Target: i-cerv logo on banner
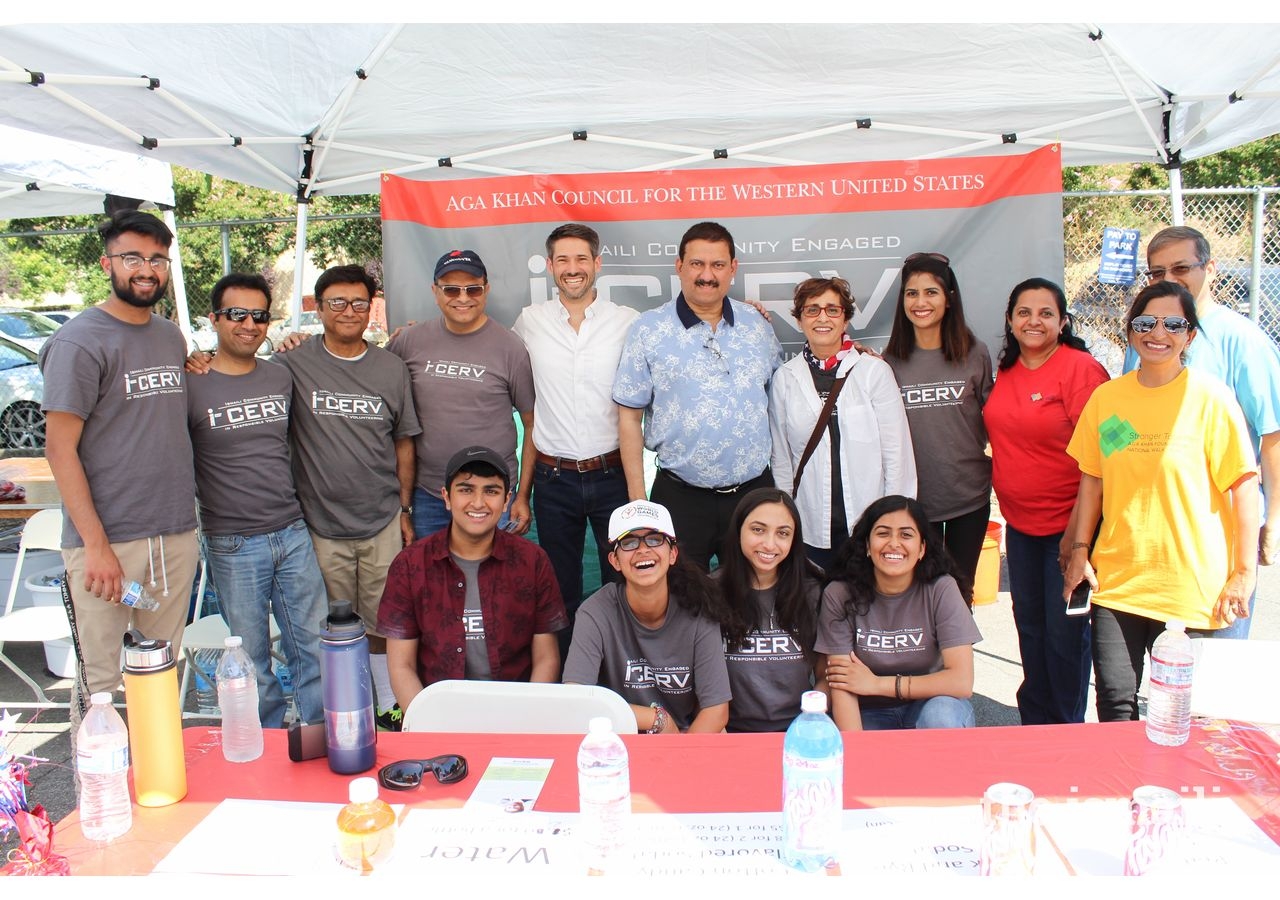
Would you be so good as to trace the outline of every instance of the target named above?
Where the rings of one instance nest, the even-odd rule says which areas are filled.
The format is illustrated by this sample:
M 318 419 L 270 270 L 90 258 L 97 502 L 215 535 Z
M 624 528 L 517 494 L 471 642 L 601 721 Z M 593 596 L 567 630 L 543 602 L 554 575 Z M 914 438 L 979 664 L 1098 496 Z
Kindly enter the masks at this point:
M 124 391 L 127 400 L 131 400 L 153 396 L 182 392 L 182 371 L 180 367 L 172 366 L 154 366 L 128 372 L 123 375 Z
M 232 430 L 256 425 L 288 420 L 289 399 L 281 395 L 272 395 L 265 397 L 226 402 L 220 409 L 208 408 L 207 413 L 209 427 L 214 430 Z
M 627 685 L 639 688 L 648 687 L 656 687 L 666 694 L 682 694 L 692 691 L 693 677 L 691 668 L 686 666 L 652 667 L 647 659 L 641 658 L 627 661 L 624 674 L 624 681 Z
M 312 391 L 310 407 L 313 413 L 319 416 L 335 416 L 352 420 L 382 420 L 385 407 L 385 402 L 381 397 L 320 390 Z

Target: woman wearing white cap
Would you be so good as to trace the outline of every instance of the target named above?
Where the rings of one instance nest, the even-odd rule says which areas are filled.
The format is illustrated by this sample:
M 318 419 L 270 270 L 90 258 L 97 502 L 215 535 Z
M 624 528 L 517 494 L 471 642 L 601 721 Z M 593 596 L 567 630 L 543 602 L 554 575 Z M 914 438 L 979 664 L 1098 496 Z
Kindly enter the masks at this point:
M 720 631 L 721 622 L 727 618 L 717 591 L 704 573 L 680 555 L 670 514 L 664 506 L 640 499 L 615 510 L 609 522 L 610 562 L 623 576 L 624 584 L 606 584 L 579 608 L 562 680 L 566 683 L 597 684 L 617 692 L 631 705 L 641 733 L 720 732 L 726 726 L 731 696 Z

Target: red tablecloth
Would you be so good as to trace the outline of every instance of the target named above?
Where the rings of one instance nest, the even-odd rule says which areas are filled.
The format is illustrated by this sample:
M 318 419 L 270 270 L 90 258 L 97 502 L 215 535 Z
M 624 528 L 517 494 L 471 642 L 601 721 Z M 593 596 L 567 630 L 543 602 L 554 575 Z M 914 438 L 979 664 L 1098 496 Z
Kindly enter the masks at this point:
M 1141 723 L 845 734 L 845 807 L 976 804 L 987 786 L 998 781 L 1015 781 L 1047 799 L 1126 797 L 1140 784 L 1158 784 L 1192 796 L 1230 796 L 1280 844 L 1280 748 L 1263 732 L 1250 726 L 1222 723 L 1194 727 L 1189 744 L 1175 749 L 1148 743 Z M 132 832 L 105 848 L 84 842 L 74 813 L 58 824 L 55 847 L 69 858 L 76 874 L 135 874 L 148 872 L 216 804 L 227 797 L 346 803 L 349 776 L 334 775 L 324 759 L 295 764 L 288 759 L 284 731 L 267 731 L 264 756 L 251 764 L 228 764 L 221 755 L 219 728 L 190 728 L 185 731 L 189 789 L 187 799 L 168 808 L 135 808 Z M 780 808 L 782 735 L 627 736 L 635 810 L 678 813 L 775 811 Z M 573 811 L 577 809 L 576 735 L 379 734 L 377 767 L 402 759 L 458 752 L 469 760 L 471 775 L 461 783 L 443 787 L 430 780 L 415 792 L 382 792 L 388 802 L 430 806 L 460 806 L 495 755 L 556 759 L 537 806 L 544 811 Z

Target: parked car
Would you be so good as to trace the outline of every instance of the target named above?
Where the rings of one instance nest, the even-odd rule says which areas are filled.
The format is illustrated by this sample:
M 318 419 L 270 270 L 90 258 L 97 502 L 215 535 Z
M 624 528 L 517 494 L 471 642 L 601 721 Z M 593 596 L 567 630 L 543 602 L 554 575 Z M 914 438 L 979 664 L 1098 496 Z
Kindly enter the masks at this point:
M 40 408 L 43 397 L 43 377 L 37 365 L 36 353 L 8 339 L 0 337 L 0 447 L 7 449 L 39 449 L 45 447 L 45 416 Z
M 40 314 L 56 322 L 60 325 L 65 324 L 78 314 L 80 310 L 55 310 L 49 311 L 40 311 Z
M 0 309 L 0 334 L 14 342 L 22 345 L 33 351 L 38 351 L 45 341 L 60 327 L 59 323 L 43 315 L 19 308 L 6 307 Z

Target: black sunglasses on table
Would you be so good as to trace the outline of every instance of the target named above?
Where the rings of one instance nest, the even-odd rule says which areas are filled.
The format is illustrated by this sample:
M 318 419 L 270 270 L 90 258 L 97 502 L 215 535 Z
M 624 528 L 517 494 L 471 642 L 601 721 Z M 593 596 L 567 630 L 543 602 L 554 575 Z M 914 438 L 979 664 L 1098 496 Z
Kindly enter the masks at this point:
M 403 760 L 388 764 L 379 770 L 378 776 L 381 786 L 390 790 L 411 790 L 420 786 L 426 772 L 430 771 L 438 783 L 443 785 L 456 783 L 468 776 L 468 766 L 465 758 L 459 755 L 449 754 L 438 756 L 423 760 Z

